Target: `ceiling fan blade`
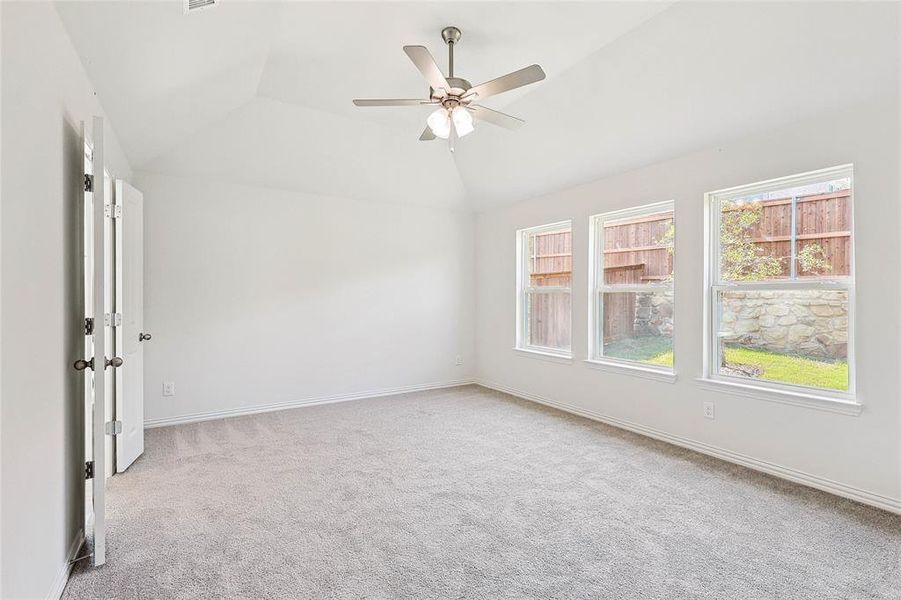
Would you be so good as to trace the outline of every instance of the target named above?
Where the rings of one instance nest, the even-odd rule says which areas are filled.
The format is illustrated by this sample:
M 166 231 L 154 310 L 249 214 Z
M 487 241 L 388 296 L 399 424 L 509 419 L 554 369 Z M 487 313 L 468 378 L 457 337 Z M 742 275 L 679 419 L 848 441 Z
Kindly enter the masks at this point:
M 430 141 L 436 139 L 436 137 L 429 126 L 426 127 L 419 138 L 420 141 Z
M 476 95 L 481 99 L 498 94 L 543 80 L 546 76 L 542 68 L 539 65 L 535 64 L 530 66 L 478 85 L 467 91 L 464 97 L 469 97 Z
M 515 130 L 521 127 L 525 122 L 524 120 L 483 106 L 473 105 L 468 107 L 472 112 L 475 118 L 510 130 Z
M 435 104 L 436 102 L 424 99 L 354 99 L 353 102 L 356 106 L 367 107 L 392 106 L 413 106 Z
M 423 46 L 405 46 L 402 48 L 430 85 L 435 90 L 442 89 L 446 91 L 450 89 L 450 86 L 428 49 Z

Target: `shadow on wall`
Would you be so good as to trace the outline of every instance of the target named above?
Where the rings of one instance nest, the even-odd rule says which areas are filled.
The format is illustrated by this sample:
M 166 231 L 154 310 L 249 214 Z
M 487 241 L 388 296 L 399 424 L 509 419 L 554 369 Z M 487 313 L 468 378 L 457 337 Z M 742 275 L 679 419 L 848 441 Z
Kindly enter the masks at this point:
M 80 122 L 65 117 L 62 122 L 63 155 L 62 160 L 64 174 L 58 200 L 63 216 L 63 256 L 61 262 L 65 267 L 63 274 L 63 287 L 66 296 L 63 300 L 65 329 L 63 333 L 64 363 L 53 367 L 64 369 L 64 419 L 64 443 L 66 466 L 65 492 L 67 499 L 66 529 L 71 535 L 67 545 L 79 530 L 83 528 L 84 500 L 83 458 L 84 438 L 84 400 L 83 375 L 72 368 L 72 363 L 84 354 L 84 286 L 83 267 L 84 237 L 83 233 L 84 209 L 83 177 L 84 173 L 84 151 Z

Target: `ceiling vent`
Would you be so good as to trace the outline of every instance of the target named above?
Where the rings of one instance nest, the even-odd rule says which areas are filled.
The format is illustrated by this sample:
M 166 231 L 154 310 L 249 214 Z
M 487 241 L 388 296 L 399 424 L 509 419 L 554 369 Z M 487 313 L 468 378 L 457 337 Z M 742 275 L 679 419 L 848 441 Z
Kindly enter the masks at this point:
M 184 0 L 185 14 L 193 12 L 214 6 L 217 4 L 218 0 Z

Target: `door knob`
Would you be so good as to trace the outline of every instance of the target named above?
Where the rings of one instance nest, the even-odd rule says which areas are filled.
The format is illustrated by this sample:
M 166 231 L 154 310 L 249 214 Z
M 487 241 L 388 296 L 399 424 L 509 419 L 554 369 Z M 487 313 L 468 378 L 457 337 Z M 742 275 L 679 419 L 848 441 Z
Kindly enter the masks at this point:
M 141 342 L 147 340 L 151 340 L 152 337 L 151 334 L 146 334 L 142 332 L 142 333 L 139 334 L 139 342 Z
M 124 362 L 122 358 L 118 357 L 114 357 L 106 360 L 106 366 L 116 368 L 122 366 L 123 362 Z
M 93 369 L 93 358 L 88 361 L 81 359 L 77 360 L 73 365 L 74 368 L 79 371 L 83 371 L 87 368 Z

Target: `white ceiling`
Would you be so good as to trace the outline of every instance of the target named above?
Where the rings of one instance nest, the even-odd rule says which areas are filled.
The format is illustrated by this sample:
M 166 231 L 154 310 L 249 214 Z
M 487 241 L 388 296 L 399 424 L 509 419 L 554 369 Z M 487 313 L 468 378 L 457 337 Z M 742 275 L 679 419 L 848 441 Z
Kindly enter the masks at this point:
M 505 2 L 295 2 L 247 2 L 224 0 L 216 7 L 185 16 L 182 2 L 59 2 L 58 10 L 134 168 L 363 199 L 483 208 L 536 195 L 696 149 L 762 128 L 770 128 L 879 95 L 897 93 L 898 7 L 892 4 L 799 3 Z M 456 74 L 476 84 L 532 63 L 541 63 L 549 77 L 543 82 L 484 102 L 527 120 L 527 125 L 514 133 L 480 123 L 451 156 L 442 142 L 418 142 L 428 108 L 354 108 L 353 97 L 424 97 L 428 88 L 400 48 L 406 44 L 426 44 L 443 68 L 447 54 L 438 32 L 448 23 L 461 27 L 464 36 L 456 50 Z

